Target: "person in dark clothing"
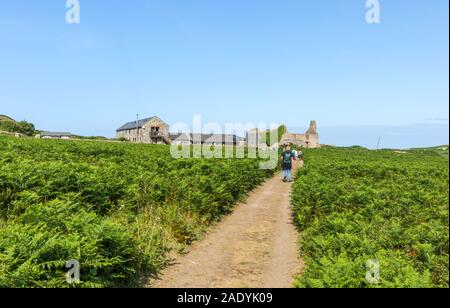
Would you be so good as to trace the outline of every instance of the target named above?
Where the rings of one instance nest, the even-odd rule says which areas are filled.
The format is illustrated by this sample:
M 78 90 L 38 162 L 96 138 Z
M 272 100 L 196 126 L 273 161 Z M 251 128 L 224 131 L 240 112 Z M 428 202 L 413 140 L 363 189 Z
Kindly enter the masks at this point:
M 295 156 L 291 150 L 289 145 L 286 145 L 281 157 L 282 163 L 282 177 L 284 182 L 290 182 L 292 177 L 292 168 L 293 170 Z

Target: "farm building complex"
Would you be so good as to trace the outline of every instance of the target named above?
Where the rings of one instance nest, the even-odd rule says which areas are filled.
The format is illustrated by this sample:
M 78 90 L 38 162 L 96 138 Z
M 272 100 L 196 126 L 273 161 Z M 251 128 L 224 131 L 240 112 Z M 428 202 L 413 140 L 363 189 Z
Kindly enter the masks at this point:
M 226 145 L 236 145 L 243 144 L 245 140 L 244 138 L 234 135 L 224 134 L 201 134 L 179 133 L 174 134 L 169 132 L 169 125 L 156 116 L 150 118 L 129 122 L 120 127 L 116 132 L 116 139 L 124 139 L 132 142 L 152 144 L 172 144 L 189 145 L 193 144 Z
M 201 144 L 212 145 L 245 145 L 246 139 L 236 135 L 226 134 L 213 134 L 171 133 L 169 129 L 169 125 L 159 118 L 156 116 L 126 123 L 116 130 L 116 138 L 138 143 L 155 144 L 162 144 L 197 145 Z M 298 134 L 286 132 L 279 143 L 283 144 L 290 143 L 301 147 L 314 148 L 319 147 L 319 136 L 317 130 L 317 125 L 315 121 L 311 121 L 310 127 L 305 134 Z M 263 133 L 256 129 L 249 132 L 256 135 L 256 138 L 252 136 L 253 143 L 248 146 L 255 145 L 259 142 L 258 136 Z M 249 134 L 247 134 L 247 142 L 249 139 Z

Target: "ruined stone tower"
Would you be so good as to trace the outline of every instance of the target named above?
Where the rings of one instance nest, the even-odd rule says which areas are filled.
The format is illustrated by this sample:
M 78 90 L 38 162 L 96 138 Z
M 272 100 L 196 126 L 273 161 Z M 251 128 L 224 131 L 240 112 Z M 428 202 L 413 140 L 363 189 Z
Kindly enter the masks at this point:
M 286 129 L 286 133 L 283 136 L 279 144 L 293 144 L 297 146 L 308 148 L 316 148 L 320 147 L 319 140 L 319 136 L 317 128 L 317 121 L 311 121 L 309 129 L 303 134 L 293 133 L 289 133 Z
M 305 133 L 307 145 L 308 148 L 315 148 L 319 147 L 319 135 L 317 131 L 317 122 L 313 120 L 312 122 L 311 120 L 310 126 L 306 133 Z

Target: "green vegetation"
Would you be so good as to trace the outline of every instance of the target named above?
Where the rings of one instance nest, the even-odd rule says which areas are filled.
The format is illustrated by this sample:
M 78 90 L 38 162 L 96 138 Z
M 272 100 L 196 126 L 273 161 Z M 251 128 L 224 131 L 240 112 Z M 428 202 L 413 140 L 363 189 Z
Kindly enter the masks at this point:
M 426 148 L 417 148 L 411 149 L 411 151 L 419 153 L 433 151 L 443 156 L 449 157 L 449 146 L 447 145 L 443 145 L 441 146 Z
M 280 125 L 282 126 L 279 126 L 277 130 L 278 130 L 278 138 L 275 142 L 271 140 L 271 130 L 267 130 L 266 133 L 266 142 L 268 146 L 274 145 L 277 142 L 282 139 L 283 135 L 286 133 L 287 129 L 288 128 L 284 125 Z
M 11 133 L 20 133 L 28 136 L 32 136 L 35 132 L 35 128 L 33 124 L 25 121 L 17 122 L 12 119 L 11 118 L 4 115 L 0 115 L 0 131 L 3 131 Z
M 0 115 L 0 121 L 13 121 L 14 123 L 14 119 L 11 118 L 11 117 L 1 114 Z
M 448 183 L 449 179 L 448 158 L 442 156 L 434 150 L 406 151 L 370 151 L 362 148 L 344 149 L 328 149 L 305 150 L 305 167 L 299 174 L 293 188 L 292 200 L 297 223 L 302 232 L 301 241 L 302 253 L 306 263 L 306 271 L 298 278 L 296 286 L 303 287 L 449 287 L 449 242 Z M 372 259 L 378 261 L 380 268 L 380 279 L 378 284 L 371 284 L 366 281 L 367 261 Z
M 69 287 L 65 279 L 65 262 L 71 259 L 80 260 L 82 281 L 77 287 L 117 287 L 138 285 L 140 277 L 144 274 L 156 273 L 165 263 L 167 252 L 182 249 L 200 236 L 207 226 L 232 210 L 234 204 L 275 171 L 259 170 L 259 161 L 252 159 L 171 159 L 169 146 L 140 145 L 120 143 L 22 139 L 0 137 L 0 287 Z
M 73 135 L 72 138 L 84 140 L 91 140 L 98 141 L 96 140 L 105 141 L 110 140 L 106 137 L 100 136 L 85 136 Z

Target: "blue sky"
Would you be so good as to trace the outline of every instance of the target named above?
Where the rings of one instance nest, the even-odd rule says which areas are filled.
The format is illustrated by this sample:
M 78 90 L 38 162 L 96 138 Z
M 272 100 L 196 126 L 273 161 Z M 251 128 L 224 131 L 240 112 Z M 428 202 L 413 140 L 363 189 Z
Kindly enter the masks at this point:
M 293 130 L 303 130 L 312 119 L 317 119 L 323 142 L 340 145 L 358 144 L 373 147 L 379 134 L 385 141 L 384 146 L 395 147 L 421 146 L 448 143 L 449 83 L 448 1 L 381 0 L 381 25 L 372 25 L 365 22 L 365 0 L 108 0 L 81 0 L 81 24 L 71 25 L 65 23 L 65 0 L 38 1 L 16 0 L 0 2 L 0 112 L 20 120 L 25 119 L 34 123 L 39 129 L 65 131 L 81 134 L 113 136 L 115 129 L 125 122 L 134 120 L 137 112 L 142 116 L 158 115 L 169 123 L 182 122 L 191 123 L 193 114 L 201 114 L 205 122 L 269 122 L 285 123 Z

